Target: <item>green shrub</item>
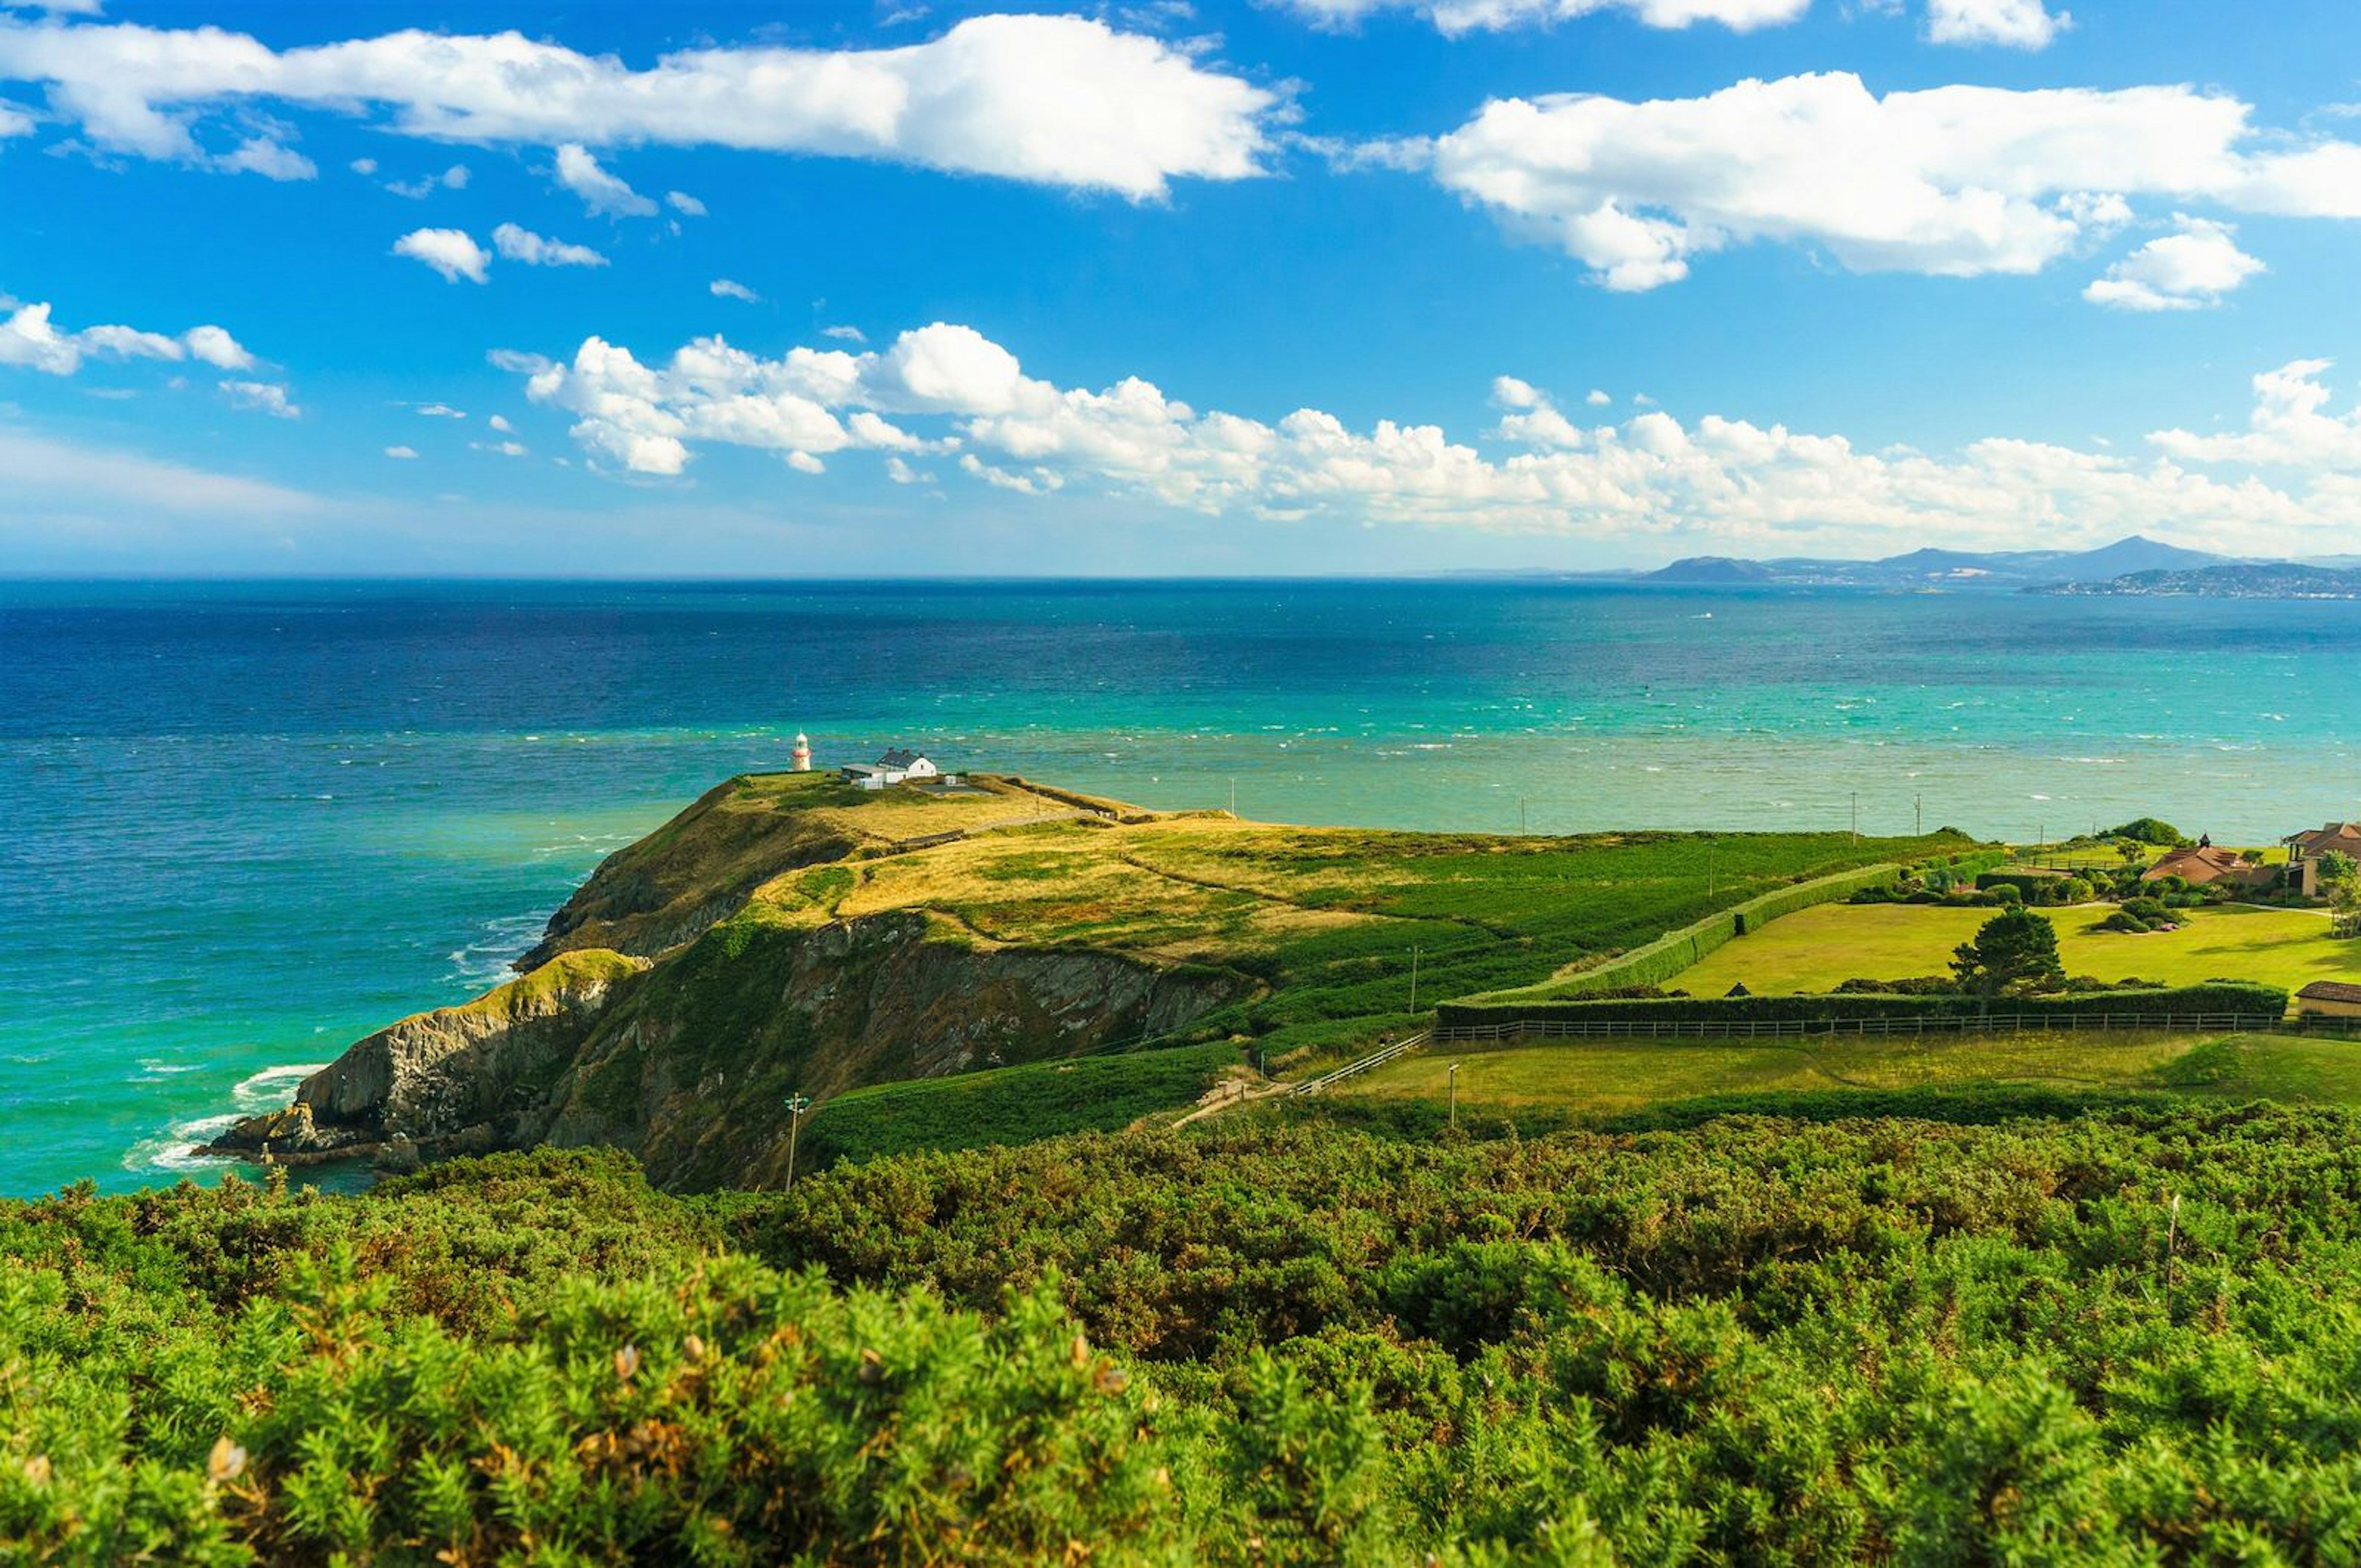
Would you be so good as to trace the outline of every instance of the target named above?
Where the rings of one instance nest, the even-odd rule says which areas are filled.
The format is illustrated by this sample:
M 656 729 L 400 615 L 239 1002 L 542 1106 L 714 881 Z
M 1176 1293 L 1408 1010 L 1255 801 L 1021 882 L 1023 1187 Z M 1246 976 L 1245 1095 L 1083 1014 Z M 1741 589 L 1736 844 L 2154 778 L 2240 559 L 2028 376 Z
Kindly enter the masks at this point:
M 1471 1137 L 1428 1123 L 1358 1132 L 1286 1115 L 1191 1136 L 1099 1135 L 846 1166 L 782 1192 L 665 1198 L 613 1157 L 552 1154 L 450 1165 L 351 1199 L 236 1188 L 0 1204 L 0 1558 L 23 1562 L 1284 1564 L 1941 1562 L 2343 1562 L 2361 1526 L 2352 1368 L 2361 1362 L 2361 1117 L 2343 1111 L 2142 1100 L 2029 1088 L 1727 1097 L 1652 1108 L 1598 1130 Z
M 2171 825 L 2153 817 L 2142 817 L 2109 830 L 2103 836 L 2169 850 L 2186 847 L 2192 841 Z

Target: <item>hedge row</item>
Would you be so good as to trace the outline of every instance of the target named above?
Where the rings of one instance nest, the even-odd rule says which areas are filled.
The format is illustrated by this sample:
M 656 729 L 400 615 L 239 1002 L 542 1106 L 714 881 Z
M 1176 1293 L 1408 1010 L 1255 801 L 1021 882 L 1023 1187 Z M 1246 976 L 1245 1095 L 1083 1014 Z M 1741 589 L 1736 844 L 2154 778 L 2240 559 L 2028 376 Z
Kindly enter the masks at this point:
M 1844 994 L 1649 999 L 1510 1003 L 1445 1003 L 1436 1010 L 1439 1029 L 1560 1021 L 1606 1025 L 1831 1021 L 1872 1018 L 1951 1019 L 1995 1014 L 2063 1020 L 2081 1014 L 2155 1017 L 2230 1014 L 2276 1017 L 2286 1013 L 2290 994 L 2281 988 L 2239 982 L 2219 982 L 2179 988 L 2093 992 L 1989 1001 L 1971 995 Z
M 1725 943 L 1779 916 L 1818 905 L 1843 901 L 1864 887 L 1894 885 L 1903 875 L 1903 867 L 1884 862 L 1777 889 L 1713 915 L 1631 951 L 1598 968 L 1582 972 L 1552 988 L 1560 995 L 1578 996 L 1586 993 L 1658 984 L 1695 966 Z

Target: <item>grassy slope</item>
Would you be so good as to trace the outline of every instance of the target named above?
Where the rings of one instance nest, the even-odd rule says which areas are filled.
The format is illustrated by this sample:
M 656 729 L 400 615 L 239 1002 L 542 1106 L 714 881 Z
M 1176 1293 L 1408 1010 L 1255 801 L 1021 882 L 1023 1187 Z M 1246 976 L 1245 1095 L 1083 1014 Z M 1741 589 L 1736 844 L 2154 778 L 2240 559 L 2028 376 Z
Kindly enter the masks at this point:
M 2243 1035 L 2208 1041 L 2182 1034 L 2030 1034 L 1930 1041 L 1872 1038 L 1749 1042 L 1586 1041 L 1480 1051 L 1433 1052 L 1394 1062 L 1334 1091 L 1345 1099 L 1442 1101 L 1447 1094 L 1447 1069 L 1455 1061 L 1462 1107 L 1509 1113 L 1544 1105 L 1584 1114 L 1616 1113 L 1705 1095 L 1938 1089 L 1993 1085 L 2034 1085 L 2081 1091 L 2174 1090 L 2224 1097 L 2361 1104 L 2361 1043 Z
M 1725 946 L 1667 984 L 1700 995 L 1719 995 L 1741 982 L 1762 994 L 1825 992 L 1851 978 L 1891 979 L 1946 972 L 1952 948 L 1971 938 L 1992 911 L 1921 906 L 1836 905 L 1799 912 Z M 2247 980 L 2297 990 L 2316 979 L 2361 979 L 2361 943 L 2333 938 L 2325 917 L 2305 911 L 2233 908 L 2192 912 L 2193 921 L 2176 932 L 2134 935 L 2093 930 L 2110 911 L 2097 905 L 2048 913 L 2059 933 L 2062 961 L 2069 973 L 2114 981 L 2136 977 L 2178 985 L 2221 978 Z
M 1197 1020 L 1174 1045 L 1251 1037 L 1258 1060 L 1278 1071 L 1357 1053 L 1380 1033 L 1410 1025 L 1414 952 L 1419 1002 L 1538 981 L 1573 961 L 1625 949 L 1757 894 L 1850 867 L 1955 853 L 1969 846 L 1959 836 L 1854 840 L 1849 835 L 1642 834 L 1513 839 L 1247 824 L 1216 814 L 1159 815 L 1120 807 L 1121 822 L 1078 818 L 1071 803 L 1007 781 L 991 781 L 992 795 L 942 799 L 844 789 L 820 774 L 735 779 L 602 868 L 561 919 L 569 946 L 602 938 L 629 950 L 702 937 L 665 962 L 645 993 L 681 1024 L 662 1048 L 741 1080 L 753 1042 L 777 1020 L 775 968 L 801 934 L 843 920 L 909 911 L 926 915 L 929 939 L 984 949 L 1082 950 L 1222 972 L 1241 1000 Z M 1137 1054 L 1092 1070 L 1093 1095 L 987 1093 L 959 1079 L 913 1084 L 886 1098 L 838 1098 L 820 1146 L 846 1153 L 1019 1139 L 1122 1124 L 1148 1110 L 1192 1101 L 1207 1076 Z M 1063 1036 L 1012 1057 L 1073 1055 Z M 953 842 L 906 847 L 955 827 L 969 835 Z
M 714 919 L 729 913 L 758 886 L 794 868 L 828 865 L 950 830 L 981 831 L 1071 811 L 1069 805 L 999 781 L 984 779 L 974 792 L 864 791 L 845 784 L 832 773 L 741 775 L 723 783 L 651 834 L 608 859 L 553 919 L 550 934 L 527 959 L 535 964 L 563 950 L 602 946 L 650 955 L 693 937 Z
M 838 1096 L 815 1111 L 804 1135 L 814 1165 L 930 1149 L 960 1149 L 1090 1131 L 1116 1131 L 1147 1115 L 1191 1102 L 1239 1063 L 1239 1050 L 1225 1040 L 1205 1045 L 991 1069 L 948 1079 L 879 1085 Z
M 1218 817 L 1171 817 L 1121 828 L 1050 823 L 849 866 L 857 882 L 848 890 L 803 871 L 763 888 L 743 919 L 814 926 L 833 918 L 917 907 L 933 913 L 946 935 L 974 943 L 1104 949 L 1164 963 L 1191 963 L 1243 970 L 1266 983 L 1265 994 L 1208 1024 L 1256 1035 L 1273 1061 L 1342 1052 L 1410 1021 L 1412 950 L 1418 951 L 1420 1001 L 1538 981 L 1575 959 L 1628 948 L 1712 910 L 1816 874 L 1883 861 L 1958 851 L 1959 838 L 1852 841 L 1845 835 L 1603 835 L 1567 839 L 1509 839 L 1243 824 Z

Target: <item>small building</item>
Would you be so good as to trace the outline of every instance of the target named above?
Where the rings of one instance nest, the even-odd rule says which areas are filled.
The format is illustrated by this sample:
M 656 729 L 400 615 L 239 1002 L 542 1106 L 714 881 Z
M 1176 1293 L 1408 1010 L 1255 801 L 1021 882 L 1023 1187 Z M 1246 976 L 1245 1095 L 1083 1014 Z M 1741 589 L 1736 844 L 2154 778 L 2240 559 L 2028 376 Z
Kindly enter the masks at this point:
M 2176 876 L 2193 887 L 2220 883 L 2239 890 L 2261 891 L 2278 884 L 2281 874 L 2274 869 L 2250 862 L 2236 852 L 2212 845 L 2209 839 L 2196 846 L 2169 852 L 2144 872 L 2141 879 L 2144 884 Z
M 2320 829 L 2295 834 L 2283 840 L 2289 850 L 2290 879 L 2303 896 L 2318 897 L 2318 858 L 2328 851 L 2339 851 L 2361 861 L 2361 823 L 2331 823 Z
M 862 788 L 881 788 L 915 780 L 931 780 L 939 776 L 940 769 L 925 755 L 910 750 L 895 748 L 885 751 L 872 763 L 849 764 L 840 771 L 845 781 Z
M 2297 993 L 2296 1003 L 2297 1012 L 2301 1015 L 2361 1018 L 2361 983 L 2323 981 L 2310 983 Z
M 811 771 L 812 762 L 812 753 L 807 734 L 799 731 L 796 736 L 791 755 L 791 771 L 800 773 Z

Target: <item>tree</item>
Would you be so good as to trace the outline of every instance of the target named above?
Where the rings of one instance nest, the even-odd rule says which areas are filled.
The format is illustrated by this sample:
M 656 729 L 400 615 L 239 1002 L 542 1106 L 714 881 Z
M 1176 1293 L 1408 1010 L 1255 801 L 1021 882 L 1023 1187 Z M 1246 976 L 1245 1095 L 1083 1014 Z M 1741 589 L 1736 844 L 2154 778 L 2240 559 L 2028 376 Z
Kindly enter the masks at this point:
M 2335 933 L 2348 937 L 2361 936 L 2361 868 L 2353 856 L 2338 850 L 2326 850 L 2320 855 L 2317 874 L 2319 887 L 2336 913 Z
M 2333 900 L 2342 901 L 2353 897 L 2356 887 L 2356 862 L 2354 857 L 2343 851 L 2331 850 L 2323 852 L 2319 857 L 2317 877 L 2320 884 Z
M 1973 940 L 1956 948 L 1951 969 L 1962 989 L 1989 997 L 2029 994 L 2062 989 L 2065 978 L 2054 927 L 2048 918 L 2021 907 L 2006 911 L 1986 923 Z

